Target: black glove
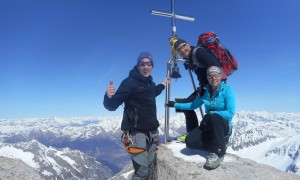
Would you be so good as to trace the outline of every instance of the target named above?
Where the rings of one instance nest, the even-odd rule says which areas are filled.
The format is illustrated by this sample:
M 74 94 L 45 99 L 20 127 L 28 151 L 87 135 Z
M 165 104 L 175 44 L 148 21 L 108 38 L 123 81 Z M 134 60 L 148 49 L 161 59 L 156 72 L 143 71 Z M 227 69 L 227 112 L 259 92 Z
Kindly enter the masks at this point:
M 190 69 L 193 70 L 193 63 L 187 60 L 188 61 L 183 62 L 185 63 L 183 64 L 186 70 Z
M 197 92 L 200 97 L 202 97 L 204 95 L 205 89 L 204 91 L 204 86 L 201 85 L 201 86 L 197 88 Z
M 166 104 L 167 107 L 174 107 L 175 101 L 168 101 Z
M 190 69 L 189 68 L 189 63 L 188 62 L 184 62 L 184 64 L 183 64 L 186 70 Z

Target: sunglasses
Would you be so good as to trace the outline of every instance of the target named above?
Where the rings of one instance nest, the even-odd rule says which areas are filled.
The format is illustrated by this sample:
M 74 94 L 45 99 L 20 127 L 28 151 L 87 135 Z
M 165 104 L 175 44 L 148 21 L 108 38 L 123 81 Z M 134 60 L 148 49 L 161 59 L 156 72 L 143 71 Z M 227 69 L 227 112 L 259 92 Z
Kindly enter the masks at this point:
M 188 43 L 184 43 L 181 47 L 177 49 L 178 52 L 182 50 L 187 44 Z
M 210 79 L 217 78 L 221 76 L 221 74 L 216 74 L 214 75 L 208 75 L 207 78 Z
M 147 65 L 149 67 L 153 65 L 151 61 L 147 62 L 141 62 L 140 61 L 139 66 L 144 67 Z

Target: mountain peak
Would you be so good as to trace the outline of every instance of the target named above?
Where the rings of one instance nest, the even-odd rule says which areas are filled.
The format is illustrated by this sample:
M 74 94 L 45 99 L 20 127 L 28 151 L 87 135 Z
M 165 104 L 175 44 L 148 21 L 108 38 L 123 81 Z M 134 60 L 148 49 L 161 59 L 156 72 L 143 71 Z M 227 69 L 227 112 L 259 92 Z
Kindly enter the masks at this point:
M 164 144 L 158 147 L 157 156 L 157 160 L 155 164 L 151 179 L 159 180 L 172 179 L 204 179 L 208 180 L 221 179 L 247 179 L 251 180 L 280 179 L 290 180 L 299 179 L 299 176 L 292 174 L 283 172 L 277 169 L 267 165 L 259 164 L 249 159 L 244 159 L 232 154 L 226 154 L 224 160 L 218 168 L 213 170 L 207 170 L 203 167 L 205 162 L 204 158 L 193 158 L 198 155 L 201 154 L 200 150 L 188 150 L 184 148 L 180 151 L 186 155 L 190 157 L 178 157 L 174 152 L 169 146 L 174 142 L 170 144 Z M 126 166 L 124 170 L 110 179 L 110 180 L 129 179 L 133 172 L 133 167 L 129 168 Z

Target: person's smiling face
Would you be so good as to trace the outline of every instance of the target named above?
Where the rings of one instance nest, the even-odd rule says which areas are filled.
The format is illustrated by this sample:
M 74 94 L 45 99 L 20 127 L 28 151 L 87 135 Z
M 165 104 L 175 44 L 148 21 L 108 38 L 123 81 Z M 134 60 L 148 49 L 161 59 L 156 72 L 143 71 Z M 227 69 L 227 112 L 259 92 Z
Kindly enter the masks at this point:
M 189 54 L 191 50 L 191 48 L 189 44 L 187 43 L 182 43 L 178 46 L 177 51 L 182 57 L 187 58 L 188 58 Z
M 210 87 L 218 87 L 220 83 L 222 78 L 222 74 L 221 73 L 211 72 L 207 77 L 208 80 L 210 85 L 212 86 Z
M 138 68 L 137 66 L 139 72 L 142 76 L 146 77 L 150 76 L 151 72 L 153 68 L 153 65 L 151 59 L 147 58 L 143 58 L 138 64 Z

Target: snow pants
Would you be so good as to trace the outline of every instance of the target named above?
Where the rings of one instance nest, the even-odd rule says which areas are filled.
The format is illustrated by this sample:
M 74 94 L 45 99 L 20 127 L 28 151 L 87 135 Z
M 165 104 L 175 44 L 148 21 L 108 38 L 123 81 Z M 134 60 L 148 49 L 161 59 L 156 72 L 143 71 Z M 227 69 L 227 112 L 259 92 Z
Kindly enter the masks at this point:
M 231 128 L 227 121 L 223 119 L 224 118 L 217 114 L 208 114 L 210 113 L 206 114 L 201 122 L 199 127 L 191 131 L 187 136 L 185 140 L 186 144 L 187 147 L 190 148 L 203 150 L 215 153 L 220 157 L 224 156 L 226 152 L 226 144 L 228 143 L 230 134 L 231 134 Z
M 193 110 L 182 110 L 176 109 L 176 112 L 183 112 L 185 116 L 186 122 L 186 132 L 190 132 L 195 128 L 199 126 L 198 119 L 198 118 L 195 111 Z M 196 95 L 196 92 L 194 92 L 187 98 L 181 98 L 183 99 L 177 98 L 176 99 L 175 98 L 176 102 L 183 103 L 191 102 L 195 99 Z
M 150 175 L 152 172 L 153 167 L 153 163 L 156 157 L 156 153 L 157 147 L 159 144 L 159 132 L 160 131 L 156 130 L 155 131 L 146 133 L 140 132 L 130 132 L 130 137 L 133 142 L 134 147 L 145 149 L 145 151 L 140 153 L 132 154 L 131 152 L 131 157 L 134 169 L 134 174 L 133 172 L 132 180 L 145 180 L 149 179 Z

